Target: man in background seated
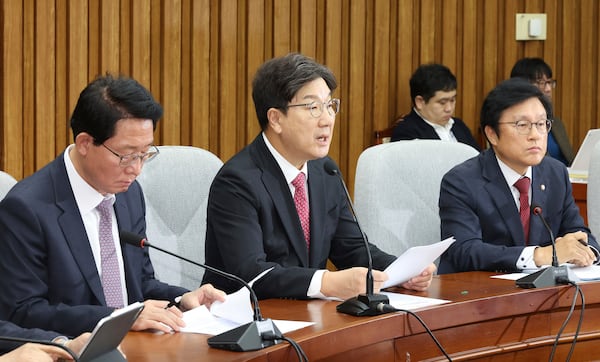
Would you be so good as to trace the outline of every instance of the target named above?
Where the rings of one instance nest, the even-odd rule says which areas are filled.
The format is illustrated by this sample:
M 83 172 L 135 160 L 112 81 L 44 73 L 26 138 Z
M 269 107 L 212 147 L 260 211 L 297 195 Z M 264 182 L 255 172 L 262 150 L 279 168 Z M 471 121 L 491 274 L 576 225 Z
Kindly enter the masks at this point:
M 16 184 L 0 203 L 0 317 L 27 328 L 40 328 L 72 336 L 91 331 L 100 319 L 133 302 L 144 302 L 145 307 L 133 325 L 132 330 L 153 329 L 168 333 L 179 330 L 184 324 L 181 310 L 176 307 L 165 308 L 174 300 L 183 311 L 203 304 L 209 305 L 216 300 L 224 300 L 224 293 L 207 284 L 192 291 L 163 283 L 156 279 L 147 249 L 121 243 L 118 232 L 126 231 L 145 236 L 145 207 L 143 191 L 136 179 L 146 162 L 159 154 L 154 144 L 154 130 L 164 111 L 149 91 L 132 78 L 106 76 L 97 77 L 81 93 L 71 118 L 74 143 L 49 164 Z
M 535 85 L 551 100 L 553 89 L 557 86 L 557 81 L 553 79 L 552 70 L 549 65 L 539 58 L 523 58 L 515 63 L 511 72 L 510 78 L 518 77 L 526 79 L 530 82 Z M 552 128 L 548 136 L 548 142 L 547 151 L 550 156 L 559 160 L 569 167 L 573 161 L 575 154 L 564 125 L 561 119 L 554 114 Z
M 0 362 L 32 362 L 66 360 L 72 360 L 71 355 L 59 347 L 35 343 L 27 343 L 17 347 L 19 344 L 15 342 L 9 342 L 0 340 Z M 85 333 L 72 340 L 53 332 L 36 329 L 25 329 L 6 321 L 0 320 L 0 337 L 9 337 L 26 339 L 31 340 L 49 341 L 63 345 L 68 348 L 76 354 L 80 353 L 91 334 Z
M 481 109 L 481 127 L 491 147 L 479 155 L 456 166 L 444 176 L 441 185 L 439 203 L 442 238 L 454 236 L 457 240 L 440 258 L 439 273 L 450 273 L 477 270 L 511 272 L 551 265 L 552 259 L 552 240 L 540 217 L 531 214 L 531 206 L 541 208 L 541 216 L 546 220 L 556 238 L 556 251 L 559 263 L 569 262 L 581 266 L 588 266 L 596 262 L 598 244 L 585 225 L 573 198 L 567 169 L 562 163 L 546 155 L 547 136 L 552 126 L 552 113 L 550 101 L 536 86 L 520 78 L 512 78 L 501 83 L 488 94 Z
M 395 126 L 392 134 L 391 141 L 419 139 L 438 139 L 450 142 L 461 142 L 480 150 L 480 146 L 474 138 L 470 130 L 461 119 L 452 117 L 455 111 L 457 92 L 457 80 L 448 68 L 440 64 L 426 64 L 418 67 L 411 77 L 409 82 L 413 109 L 404 119 Z
M 206 263 L 250 281 L 265 270 L 272 269 L 254 284 L 253 288 L 259 298 L 296 298 L 300 299 L 334 297 L 346 299 L 366 292 L 367 253 L 361 232 L 349 209 L 345 192 L 338 177 L 325 171 L 324 165 L 332 160 L 327 156 L 332 139 L 336 115 L 340 108 L 340 100 L 332 97 L 338 83 L 330 69 L 301 54 L 291 54 L 266 61 L 258 70 L 253 81 L 253 98 L 257 115 L 262 131 L 250 144 L 224 164 L 211 185 L 207 209 Z M 396 259 L 370 243 L 373 265 L 374 290 L 378 291 L 388 276 L 382 271 Z M 432 264 L 421 273 L 401 286 L 424 291 L 430 284 L 436 266 Z M 206 270 L 203 281 L 227 291 L 239 289 L 240 285 Z M 326 263 L 330 258 L 338 271 L 326 271 Z

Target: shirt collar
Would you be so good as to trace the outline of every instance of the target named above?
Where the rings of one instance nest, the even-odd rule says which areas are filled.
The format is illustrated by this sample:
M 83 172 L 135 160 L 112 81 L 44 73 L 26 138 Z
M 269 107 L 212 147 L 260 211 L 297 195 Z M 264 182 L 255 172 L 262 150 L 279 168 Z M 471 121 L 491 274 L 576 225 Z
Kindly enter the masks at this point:
M 524 175 L 519 174 L 499 159 L 497 155 L 495 155 L 497 161 L 501 171 L 506 181 L 509 186 L 513 186 L 515 182 L 524 176 L 528 177 L 531 182 L 532 178 L 532 168 L 530 165 L 527 169 Z
M 67 147 L 64 153 L 64 160 L 69 181 L 77 204 L 81 214 L 84 214 L 91 211 L 96 208 L 101 201 L 106 197 L 115 199 L 115 194 L 108 194 L 105 196 L 97 191 L 82 178 L 75 168 L 70 156 L 69 151 L 76 145 L 72 144 Z
M 295 179 L 299 172 L 304 172 L 306 180 L 308 180 L 307 162 L 306 161 L 300 170 L 299 170 L 282 156 L 273 146 L 263 132 L 262 135 L 266 145 L 268 149 L 272 154 L 283 173 L 287 183 L 289 184 Z

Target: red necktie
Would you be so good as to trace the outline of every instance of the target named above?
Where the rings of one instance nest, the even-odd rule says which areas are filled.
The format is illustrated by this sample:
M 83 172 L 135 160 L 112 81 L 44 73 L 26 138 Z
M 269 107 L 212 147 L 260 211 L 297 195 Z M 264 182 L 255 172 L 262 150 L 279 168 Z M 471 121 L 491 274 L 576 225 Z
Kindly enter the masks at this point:
M 292 182 L 295 189 L 294 194 L 294 201 L 296 209 L 298 214 L 305 238 L 307 246 L 307 249 L 310 245 L 310 229 L 309 212 L 309 208 L 305 185 L 305 176 L 303 172 L 300 172 Z
M 520 217 L 524 232 L 525 238 L 525 243 L 527 246 L 528 242 L 529 230 L 530 212 L 529 199 L 528 195 L 530 184 L 530 179 L 527 177 L 523 177 L 516 182 L 515 182 L 514 186 L 519 190 L 520 194 Z

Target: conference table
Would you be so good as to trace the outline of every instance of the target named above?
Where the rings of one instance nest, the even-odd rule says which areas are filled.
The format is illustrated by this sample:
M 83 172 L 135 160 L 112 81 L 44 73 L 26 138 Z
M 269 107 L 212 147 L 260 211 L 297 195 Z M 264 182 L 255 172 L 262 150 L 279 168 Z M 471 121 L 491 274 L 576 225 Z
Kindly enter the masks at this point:
M 447 300 L 449 303 L 423 308 L 415 311 L 431 330 L 454 361 L 527 361 L 548 360 L 555 338 L 567 316 L 575 293 L 575 287 L 569 285 L 534 289 L 521 289 L 511 280 L 491 278 L 495 274 L 487 272 L 468 272 L 435 276 L 428 292 L 413 292 L 402 289 L 392 289 L 396 292 Z M 274 299 L 261 301 L 260 305 L 263 316 L 272 319 L 310 321 L 313 325 L 285 334 L 300 345 L 311 361 L 442 361 L 446 359 L 417 320 L 407 313 L 398 312 L 369 317 L 358 317 L 337 313 L 335 308 L 339 302 L 319 300 L 286 300 Z M 207 344 L 207 335 L 186 333 L 158 334 L 147 332 L 129 332 L 121 345 L 130 362 L 177 361 L 298 361 L 293 348 L 286 342 L 257 351 L 235 352 L 210 348 Z M 600 282 L 579 283 L 585 296 L 584 320 L 577 338 L 572 361 L 600 360 Z M 577 297 L 577 305 L 571 319 L 561 335 L 554 361 L 564 361 L 569 352 L 581 311 L 581 301 Z

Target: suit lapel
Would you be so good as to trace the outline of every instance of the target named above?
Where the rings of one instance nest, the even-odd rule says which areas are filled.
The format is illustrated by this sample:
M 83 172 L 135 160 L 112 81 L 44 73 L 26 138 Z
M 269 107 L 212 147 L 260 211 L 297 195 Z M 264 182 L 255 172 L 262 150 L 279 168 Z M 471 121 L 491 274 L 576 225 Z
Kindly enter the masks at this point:
M 258 153 L 257 157 L 253 157 L 255 162 L 262 171 L 262 181 L 267 192 L 271 197 L 275 209 L 294 250 L 302 264 L 301 267 L 308 267 L 308 256 L 306 244 L 298 215 L 290 191 L 283 174 L 272 154 L 269 151 L 260 134 L 251 145 L 251 148 Z M 312 234 L 312 224 L 311 226 L 311 236 Z
M 310 227 L 311 233 L 310 256 L 310 261 L 316 261 L 321 260 L 321 254 L 329 255 L 328 251 L 323 250 L 328 246 L 323 240 L 325 239 L 323 235 L 324 231 L 324 221 L 326 217 L 324 213 L 326 209 L 326 192 L 325 177 L 336 177 L 324 173 L 321 162 L 309 161 L 308 164 L 309 175 L 308 184 L 310 207 Z M 309 266 L 313 265 L 309 261 Z
M 525 237 L 520 218 L 519 213 L 509 186 L 508 186 L 495 157 L 494 153 L 491 149 L 481 153 L 482 163 L 483 175 L 488 181 L 485 187 L 494 205 L 501 217 L 500 221 L 504 222 L 506 227 L 515 245 L 524 245 L 524 241 Z
M 63 211 L 58 217 L 58 222 L 63 232 L 66 242 L 70 249 L 74 259 L 91 291 L 101 304 L 106 305 L 105 299 L 100 279 L 84 225 L 77 205 L 68 179 L 64 162 L 64 154 L 58 158 L 52 171 L 53 187 L 58 207 Z M 73 222 L 73 220 L 78 220 L 78 222 Z

